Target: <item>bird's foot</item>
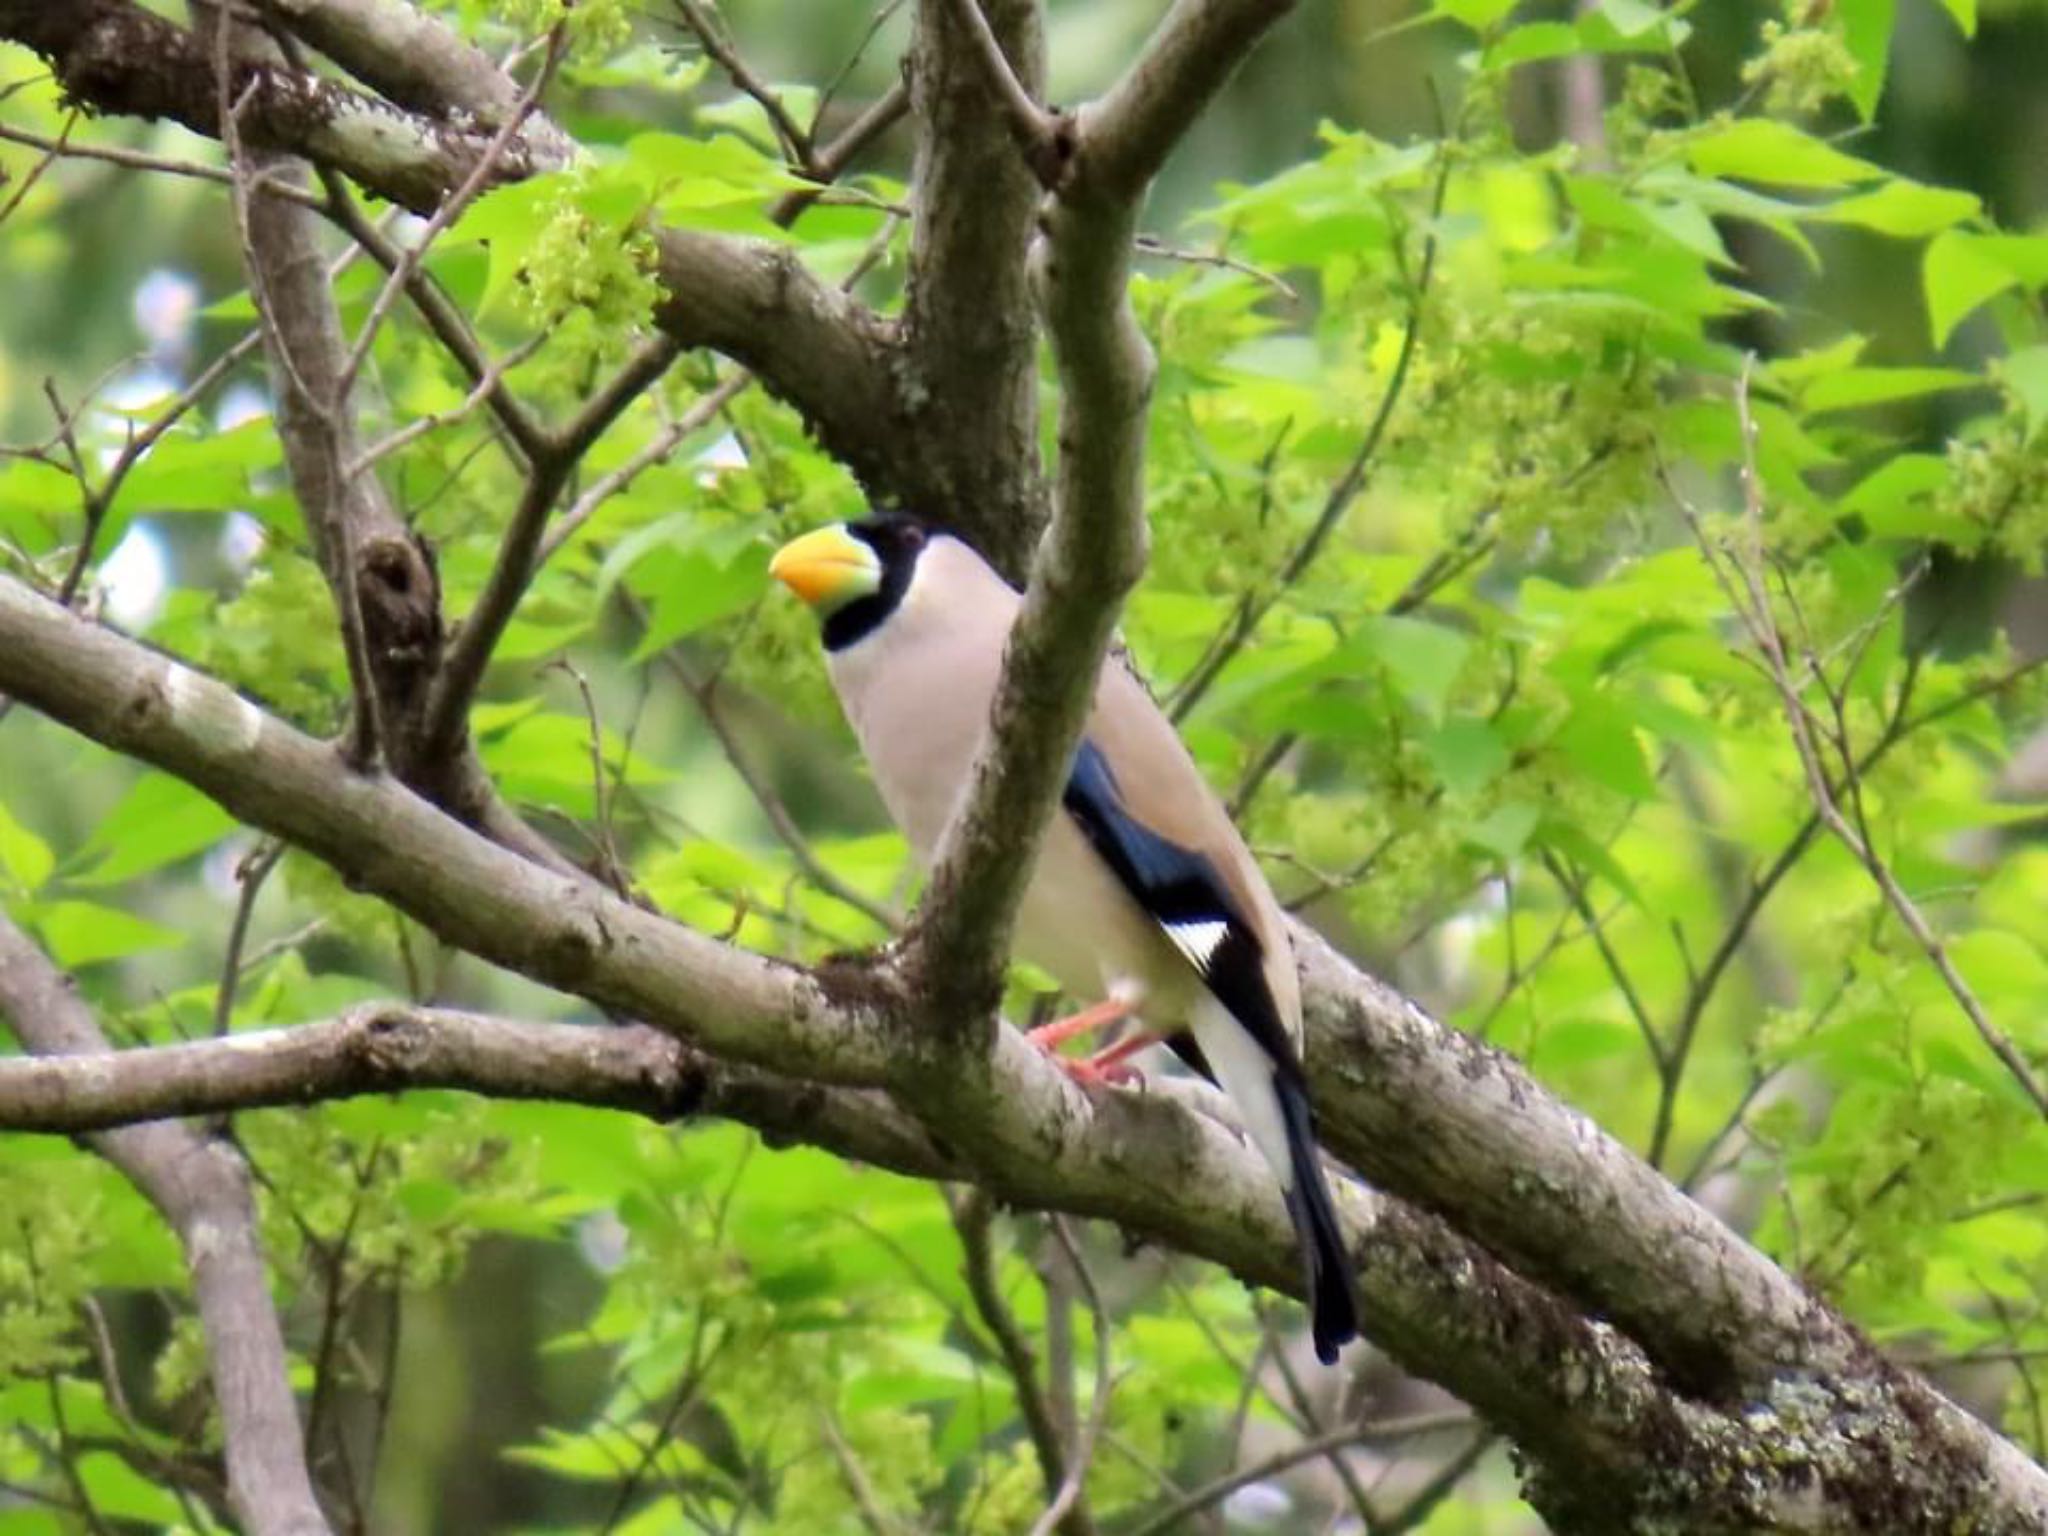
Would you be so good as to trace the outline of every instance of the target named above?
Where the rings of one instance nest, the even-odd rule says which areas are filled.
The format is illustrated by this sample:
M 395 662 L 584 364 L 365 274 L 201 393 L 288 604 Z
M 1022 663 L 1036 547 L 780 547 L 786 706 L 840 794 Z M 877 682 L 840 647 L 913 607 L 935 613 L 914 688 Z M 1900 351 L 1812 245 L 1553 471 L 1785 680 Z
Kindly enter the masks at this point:
M 1138 1069 L 1118 1062 L 1099 1064 L 1092 1058 L 1077 1058 L 1055 1057 L 1054 1062 L 1071 1080 L 1083 1088 L 1122 1087 L 1143 1084 L 1143 1075 Z
M 1047 1052 L 1055 1064 L 1075 1082 L 1084 1087 L 1111 1086 L 1142 1086 L 1144 1079 L 1141 1070 L 1128 1064 L 1128 1058 L 1160 1042 L 1163 1037 L 1145 1030 L 1090 1057 L 1070 1058 Z
M 1124 1000 L 1112 998 L 1028 1031 L 1027 1038 L 1041 1049 L 1049 1052 L 1066 1040 L 1102 1029 L 1130 1017 L 1135 1010 L 1133 1004 Z

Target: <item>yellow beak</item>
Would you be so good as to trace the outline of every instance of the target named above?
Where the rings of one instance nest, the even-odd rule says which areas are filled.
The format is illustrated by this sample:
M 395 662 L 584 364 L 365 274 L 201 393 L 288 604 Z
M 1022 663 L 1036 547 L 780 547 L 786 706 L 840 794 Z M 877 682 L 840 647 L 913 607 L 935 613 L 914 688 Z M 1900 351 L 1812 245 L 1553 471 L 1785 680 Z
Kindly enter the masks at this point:
M 871 547 L 851 536 L 842 525 L 830 525 L 801 536 L 780 548 L 770 562 L 769 573 L 814 608 L 827 612 L 879 590 L 882 574 L 880 563 Z

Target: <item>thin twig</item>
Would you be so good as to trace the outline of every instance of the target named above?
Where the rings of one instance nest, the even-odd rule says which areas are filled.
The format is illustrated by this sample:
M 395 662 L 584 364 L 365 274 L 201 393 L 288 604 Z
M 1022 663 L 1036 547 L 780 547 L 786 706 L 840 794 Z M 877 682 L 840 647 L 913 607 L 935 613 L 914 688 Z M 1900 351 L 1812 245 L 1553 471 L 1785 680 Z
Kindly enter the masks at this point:
M 230 1031 L 237 988 L 243 971 L 242 954 L 256 900 L 264 884 L 282 859 L 287 847 L 283 840 L 271 840 L 260 844 L 237 863 L 235 873 L 240 889 L 217 987 L 213 1019 L 213 1032 L 216 1037 L 224 1036 Z
M 815 154 L 811 173 L 823 184 L 836 180 L 868 145 L 903 118 L 909 110 L 909 88 L 899 79 L 830 143 Z M 770 222 L 787 229 L 801 213 L 819 199 L 823 188 L 793 189 L 779 198 L 769 211 Z
M 533 563 L 538 571 L 585 525 L 602 504 L 631 484 L 639 475 L 670 457 L 683 441 L 708 424 L 755 381 L 752 374 L 742 370 L 721 381 L 680 416 L 662 427 L 648 443 L 626 460 L 591 483 L 562 515 L 553 520 L 541 542 Z
M 0 207 L 0 227 L 18 209 L 34 187 L 57 160 L 65 154 L 71 134 L 79 118 L 79 109 L 74 106 L 67 114 L 58 138 L 47 143 L 42 156 L 22 179 L 4 205 Z
M 397 268 L 388 275 L 342 368 L 336 390 L 337 401 L 346 398 L 369 353 L 382 322 L 440 234 L 454 223 L 489 183 L 549 85 L 568 47 L 568 23 L 566 18 L 553 28 L 541 66 L 461 184 L 438 206 L 417 239 L 403 251 Z
M 543 667 L 542 671 L 557 670 L 569 676 L 579 691 L 588 724 L 590 757 L 594 789 L 600 876 L 622 899 L 630 899 L 629 880 L 619 854 L 612 824 L 612 802 L 604 760 L 602 726 L 592 690 L 585 674 L 565 657 L 558 657 Z
M 1426 304 L 1436 270 L 1439 247 L 1437 228 L 1447 191 L 1451 159 L 1447 146 L 1442 153 L 1430 205 L 1430 221 L 1418 274 L 1408 306 L 1400 347 L 1374 416 L 1346 468 L 1331 487 L 1316 520 L 1284 564 L 1272 589 L 1261 596 L 1246 595 L 1234 612 L 1225 642 L 1213 648 L 1200 667 L 1177 690 L 1168 713 L 1177 722 L 1184 719 L 1277 603 L 1305 575 L 1368 480 L 1369 473 L 1403 393 L 1418 344 Z
M 1063 1216 L 1050 1216 L 1051 1229 L 1087 1300 L 1091 1314 L 1095 1360 L 1093 1393 L 1088 1420 L 1077 1440 L 1057 1493 L 1032 1527 L 1029 1536 L 1051 1536 L 1070 1512 L 1078 1507 L 1106 1420 L 1113 1386 L 1110 1370 L 1110 1321 L 1100 1290 Z
M 902 1526 L 886 1510 L 865 1467 L 846 1438 L 835 1416 L 829 1412 L 822 1412 L 819 1416 L 821 1434 L 832 1454 L 862 1524 L 872 1536 L 900 1536 Z
M 1168 1536 L 1183 1529 L 1192 1516 L 1222 1502 L 1239 1489 L 1364 1442 L 1428 1434 L 1469 1425 L 1473 1418 L 1467 1410 L 1421 1413 L 1404 1418 L 1351 1424 L 1317 1433 L 1280 1452 L 1211 1481 L 1129 1532 L 1127 1536 Z
M 0 140 L 38 149 L 59 158 L 102 162 L 129 169 L 208 181 L 230 187 L 234 180 L 232 173 L 218 166 L 157 156 L 111 146 L 71 142 L 66 139 L 53 139 L 6 124 L 0 124 Z M 249 189 L 263 195 L 272 195 L 317 208 L 323 206 L 322 198 L 307 189 L 273 177 L 253 177 Z
M 791 856 L 806 879 L 820 891 L 865 916 L 886 932 L 894 932 L 900 925 L 900 916 L 845 882 L 818 857 L 767 776 L 753 762 L 719 704 L 717 678 L 699 679 L 672 647 L 661 652 L 661 663 L 692 698 L 730 765 L 754 799 L 769 827 Z
M 1747 588 L 1746 603 L 1724 572 L 1711 544 L 1697 528 L 1708 561 L 1727 591 L 1738 616 L 1768 665 L 1819 817 L 1830 833 L 1860 862 L 1890 908 L 1916 942 L 1982 1040 L 2044 1117 L 2048 1119 L 2048 1095 L 2011 1039 L 1993 1021 L 1951 959 L 1944 944 L 1866 836 L 1845 818 L 1813 737 L 1812 720 L 1796 686 L 1764 583 L 1762 547 L 1763 494 L 1755 456 L 1757 430 L 1750 406 L 1750 388 L 1755 358 L 1748 354 L 1739 377 L 1735 398 L 1743 455 L 1741 469 L 1746 539 L 1738 551 L 1723 551 Z
M 676 0 L 678 12 L 707 55 L 719 64 L 735 88 L 754 101 L 767 116 L 787 157 L 798 170 L 811 173 L 815 166 L 815 149 L 808 131 L 794 120 L 779 94 L 757 76 L 722 27 L 697 0 Z
M 429 433 L 464 420 L 500 390 L 505 375 L 533 356 L 549 339 L 546 332 L 535 335 L 499 358 L 492 360 L 461 402 L 448 409 L 418 417 L 367 448 L 344 468 L 344 479 L 351 481 L 385 458 L 398 452 Z
M 1010 1376 L 1049 1498 L 1056 1499 L 1067 1477 L 1067 1457 L 1039 1371 L 1036 1353 L 1001 1293 L 997 1278 L 993 1238 L 993 1205 L 987 1193 L 975 1187 L 948 1197 L 949 1214 L 962 1243 L 968 1292 L 984 1325 L 995 1339 L 1002 1363 Z M 1082 1507 L 1065 1509 L 1056 1527 L 1069 1536 L 1092 1536 L 1093 1526 Z

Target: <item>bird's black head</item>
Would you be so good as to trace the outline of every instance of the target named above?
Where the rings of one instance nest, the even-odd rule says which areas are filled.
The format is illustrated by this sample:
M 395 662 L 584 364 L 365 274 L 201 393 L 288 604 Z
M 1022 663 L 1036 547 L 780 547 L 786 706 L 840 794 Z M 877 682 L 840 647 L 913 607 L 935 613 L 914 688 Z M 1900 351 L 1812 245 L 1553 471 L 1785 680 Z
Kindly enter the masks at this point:
M 877 628 L 896 608 L 910 586 L 920 555 L 937 531 L 917 519 L 898 513 L 883 513 L 855 522 L 821 528 L 784 546 L 771 561 L 770 572 L 805 599 L 823 618 L 822 639 L 828 652 L 850 646 Z

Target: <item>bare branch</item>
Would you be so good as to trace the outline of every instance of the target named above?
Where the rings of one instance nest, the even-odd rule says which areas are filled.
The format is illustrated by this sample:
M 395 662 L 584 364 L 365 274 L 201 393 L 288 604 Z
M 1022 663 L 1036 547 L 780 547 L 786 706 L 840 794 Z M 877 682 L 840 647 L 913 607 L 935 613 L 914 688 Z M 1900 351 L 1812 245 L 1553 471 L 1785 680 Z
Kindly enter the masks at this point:
M 557 1025 L 401 1004 L 368 1004 L 325 1021 L 159 1047 L 110 1052 L 102 1040 L 83 1054 L 0 1059 L 0 1126 L 9 1131 L 74 1135 L 180 1116 L 208 1116 L 423 1088 L 454 1088 L 506 1099 L 543 1099 L 617 1109 L 664 1121 L 705 1113 L 740 1120 L 779 1140 L 817 1134 L 848 1156 L 934 1177 L 950 1166 L 915 1126 L 878 1096 L 795 1084 L 717 1062 L 645 1025 Z
M 1021 581 L 1049 512 L 1040 452 L 1038 343 L 1030 256 L 1042 195 L 1041 181 L 1018 151 L 976 36 L 990 38 L 1022 93 L 1036 95 L 1044 74 L 1044 16 L 1040 0 L 977 0 L 965 10 L 953 0 L 918 0 L 916 30 L 907 69 L 917 144 L 910 194 L 913 210 L 902 336 L 910 391 L 901 429 L 947 442 L 958 455 L 945 485 L 919 495 L 900 487 L 905 504 L 962 530 L 1010 579 Z
M 816 152 L 806 129 L 792 118 L 780 96 L 756 75 L 713 15 L 697 0 L 676 0 L 677 8 L 690 32 L 694 35 L 706 54 L 720 65 L 737 90 L 755 102 L 767 116 L 791 164 L 800 171 L 814 174 L 817 168 Z
M 220 99 L 241 103 L 244 136 L 252 150 L 286 152 L 360 171 L 363 184 L 405 206 L 427 213 L 472 170 L 492 136 L 488 131 L 414 117 L 344 85 L 276 63 L 237 57 L 226 81 L 217 80 L 211 52 L 198 37 L 127 0 L 84 0 L 54 8 L 35 0 L 0 0 L 0 33 L 44 56 L 73 98 L 106 111 L 150 119 L 168 118 L 209 137 L 224 137 Z M 501 168 L 514 179 L 537 168 L 524 145 Z
M 230 1496 L 241 1522 L 259 1536 L 325 1536 L 329 1529 L 314 1496 L 302 1450 L 279 1321 L 271 1302 L 247 1170 L 234 1148 L 183 1125 L 155 1124 L 105 1130 L 92 1142 L 161 1213 L 183 1246 L 208 1347 L 208 1361 L 225 1433 Z M 0 915 L 0 1007 L 18 1039 L 50 1060 L 0 1063 L 0 1067 L 65 1070 L 107 1048 L 105 1038 L 71 981 L 12 923 Z
M 905 117 L 909 107 L 909 89 L 899 79 L 840 133 L 838 137 L 814 154 L 811 171 L 821 183 L 831 183 L 844 173 L 867 146 Z M 787 228 L 792 225 L 803 210 L 818 199 L 818 190 L 795 190 L 784 195 L 770 208 L 770 221 Z

